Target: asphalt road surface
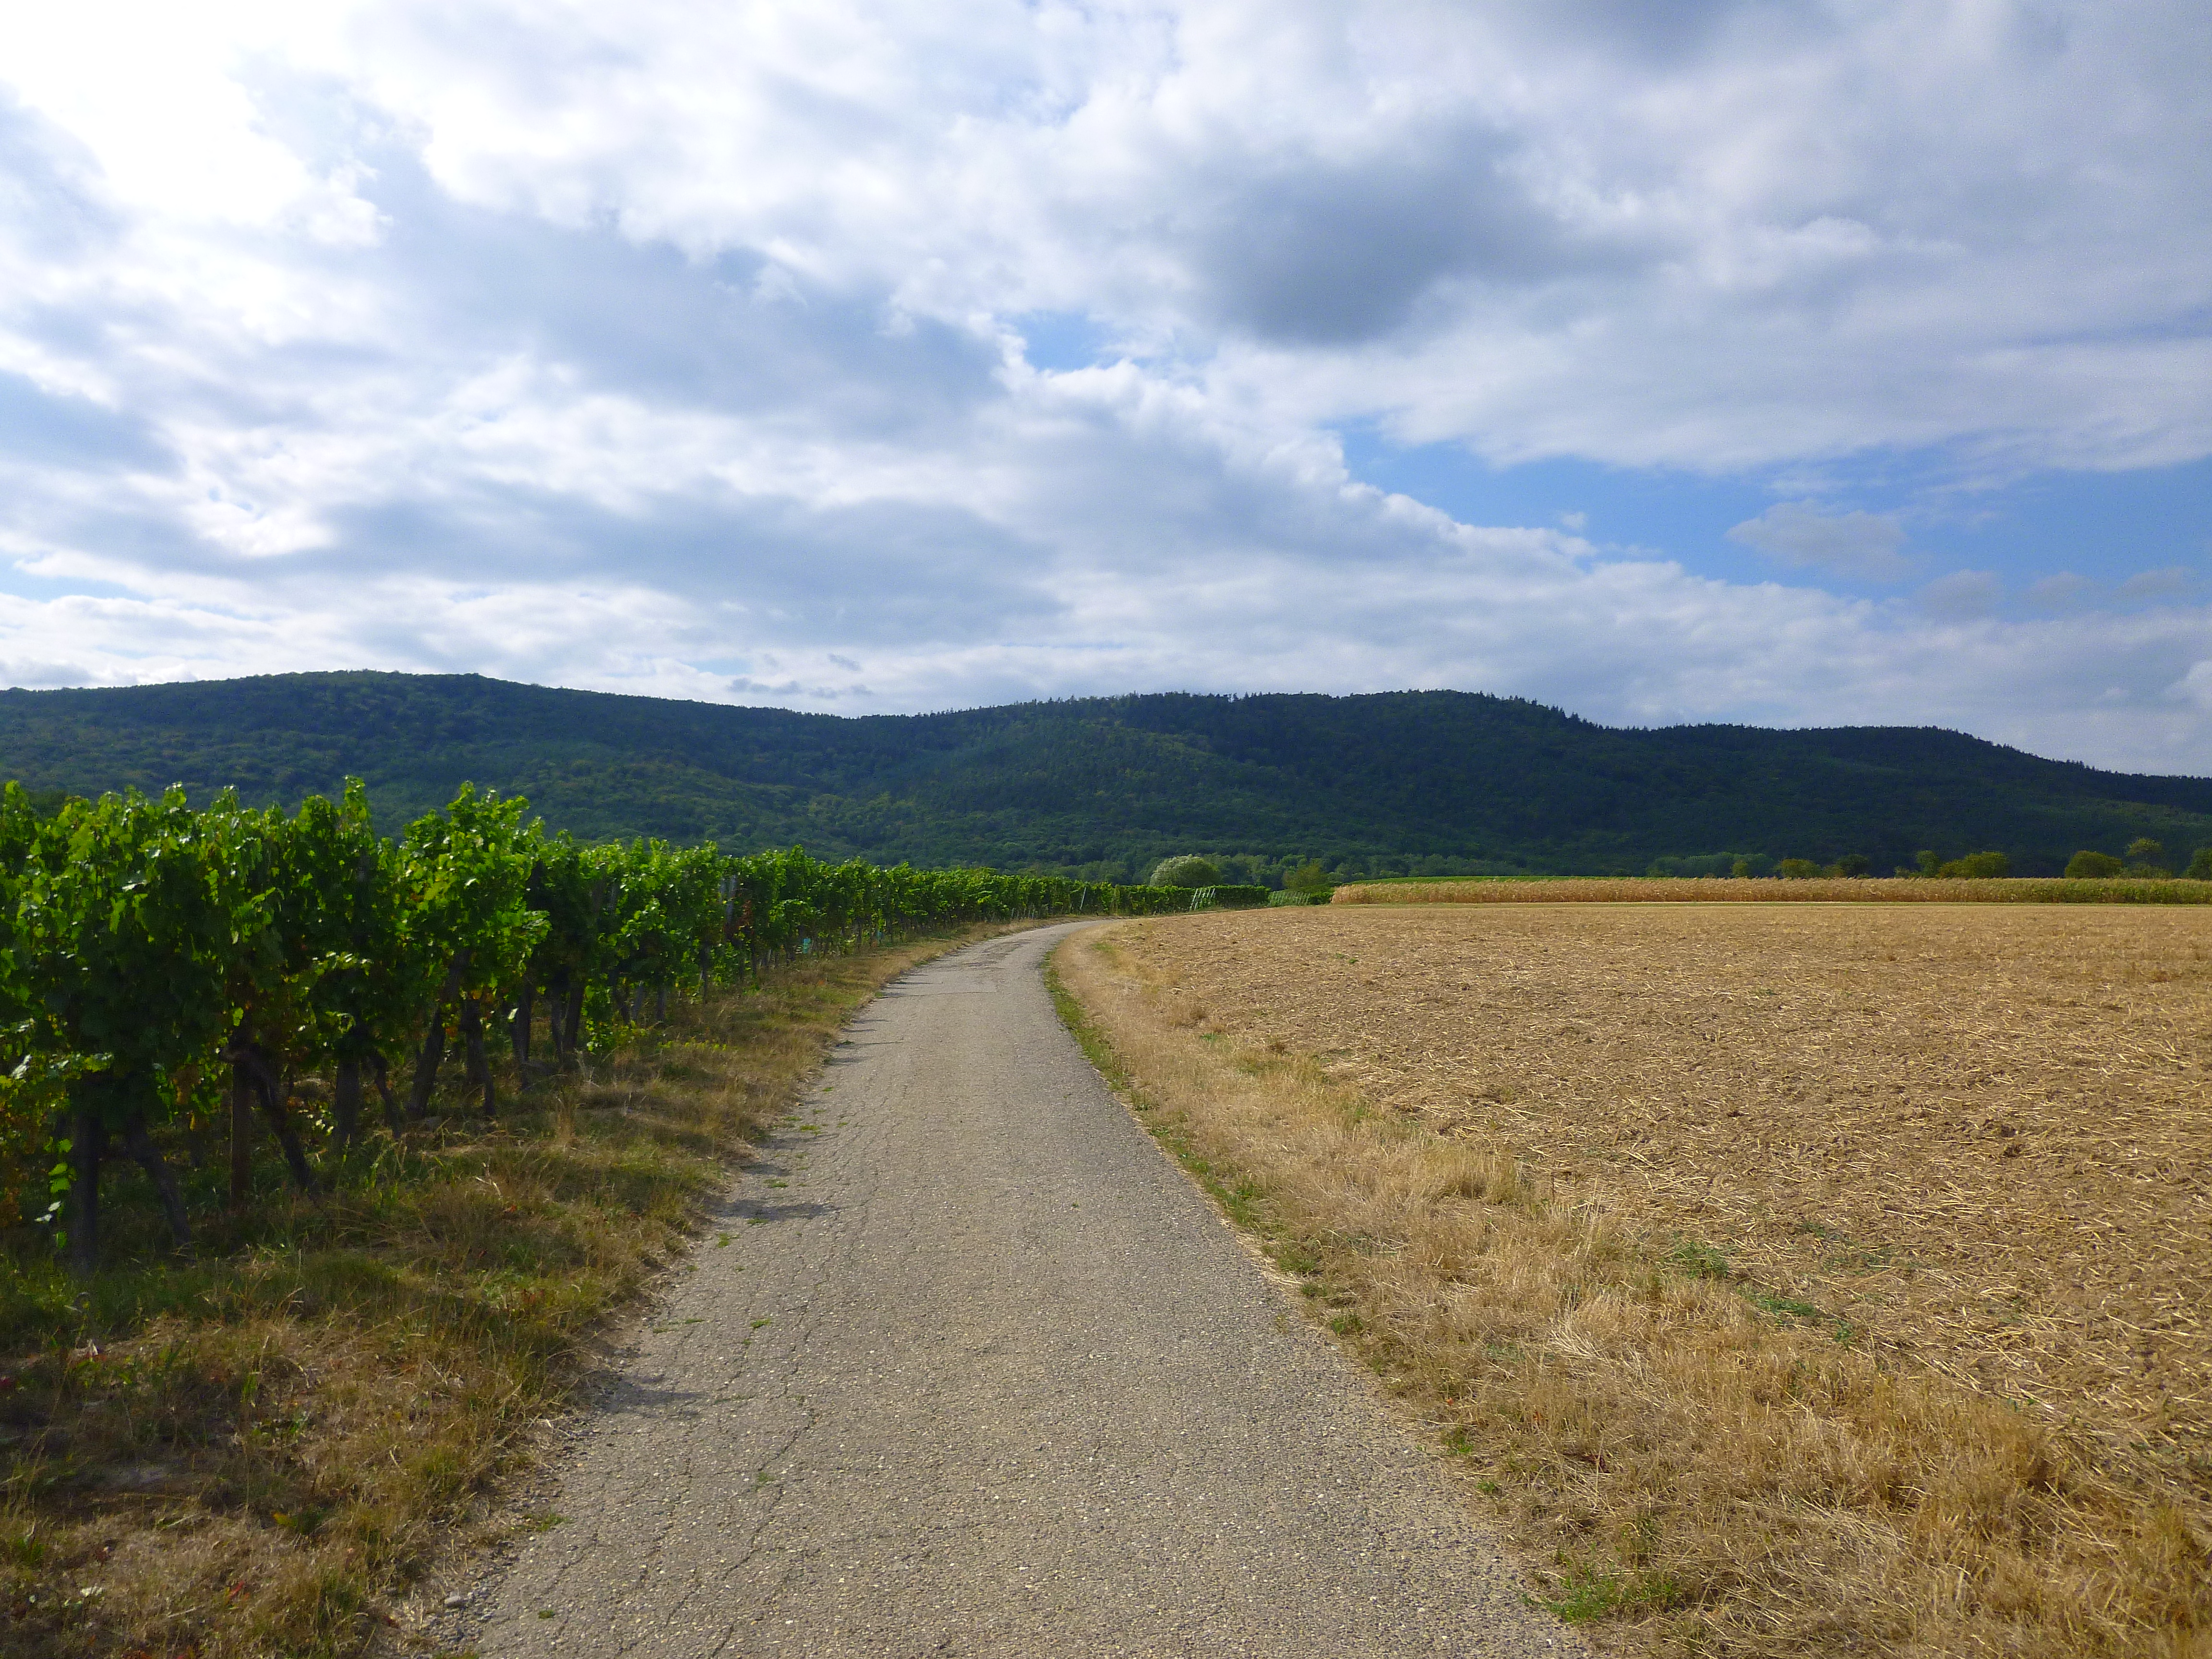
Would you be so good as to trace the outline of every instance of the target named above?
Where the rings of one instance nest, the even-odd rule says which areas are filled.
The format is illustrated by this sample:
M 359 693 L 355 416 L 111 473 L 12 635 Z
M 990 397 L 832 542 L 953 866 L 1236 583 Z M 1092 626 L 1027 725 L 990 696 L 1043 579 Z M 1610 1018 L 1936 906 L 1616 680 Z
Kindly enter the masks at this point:
M 1054 1017 L 1040 969 L 1064 927 L 972 945 L 904 975 L 860 1012 L 805 1105 L 750 1165 L 620 1381 L 586 1425 L 553 1507 L 565 1520 L 533 1536 L 440 1632 L 446 1643 L 492 1656 L 1559 1656 L 1583 1651 L 1562 1626 L 1525 1603 L 1515 1577 L 1425 1451 L 1390 1417 L 1360 1371 L 1312 1329 L 1100 1080 Z

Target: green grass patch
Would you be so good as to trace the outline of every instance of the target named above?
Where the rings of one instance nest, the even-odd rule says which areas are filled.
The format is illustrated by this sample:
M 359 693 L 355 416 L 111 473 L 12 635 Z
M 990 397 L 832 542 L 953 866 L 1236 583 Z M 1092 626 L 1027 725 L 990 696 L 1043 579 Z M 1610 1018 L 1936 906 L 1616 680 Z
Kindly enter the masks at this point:
M 1551 1595 L 1536 1597 L 1541 1605 L 1568 1623 L 1583 1623 L 1664 1610 L 1681 1605 L 1687 1599 L 1680 1585 L 1663 1574 L 1620 1574 L 1571 1565 L 1560 1574 Z
M 1724 1253 L 1717 1248 L 1696 1240 L 1685 1237 L 1678 1239 L 1666 1258 L 1673 1265 L 1693 1277 L 1715 1281 L 1726 1281 L 1733 1278 L 1733 1270 Z

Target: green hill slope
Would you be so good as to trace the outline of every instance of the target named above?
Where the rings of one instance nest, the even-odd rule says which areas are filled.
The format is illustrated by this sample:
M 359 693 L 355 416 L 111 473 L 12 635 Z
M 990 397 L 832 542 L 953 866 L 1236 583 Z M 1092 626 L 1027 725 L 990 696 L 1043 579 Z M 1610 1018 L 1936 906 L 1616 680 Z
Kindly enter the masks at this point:
M 252 801 L 290 803 L 359 774 L 391 827 L 443 802 L 465 779 L 526 794 L 552 825 L 595 837 L 644 834 L 739 848 L 799 842 L 818 854 L 1129 876 L 1172 851 L 1247 855 L 1254 866 L 1310 856 L 1360 872 L 1479 871 L 1641 872 L 1655 857 L 1735 850 L 1826 860 L 1857 851 L 1885 870 L 1920 849 L 2003 848 L 2022 873 L 2053 872 L 2074 850 L 2150 835 L 2182 856 L 2212 840 L 2212 781 L 2106 774 L 1932 728 L 1863 728 L 1790 732 L 1721 726 L 1618 731 L 1522 701 L 1455 692 L 1230 697 L 1176 694 L 1038 703 L 929 715 L 846 718 L 541 688 L 468 677 L 349 672 L 105 690 L 0 692 L 0 772 L 37 789 L 88 793 L 182 782 L 198 799 L 228 785 Z

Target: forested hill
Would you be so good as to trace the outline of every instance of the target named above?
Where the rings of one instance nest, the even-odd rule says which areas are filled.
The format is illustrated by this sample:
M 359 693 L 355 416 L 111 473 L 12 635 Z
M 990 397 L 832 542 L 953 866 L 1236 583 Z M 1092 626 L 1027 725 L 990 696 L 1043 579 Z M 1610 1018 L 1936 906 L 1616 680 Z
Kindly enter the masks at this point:
M 345 672 L 118 689 L 0 692 L 0 772 L 36 790 L 77 793 L 183 783 L 198 801 L 228 784 L 251 801 L 289 804 L 361 775 L 387 829 L 445 801 L 465 779 L 527 796 L 550 824 L 591 838 L 647 835 L 740 849 L 799 842 L 817 855 L 1129 876 L 1172 851 L 1243 855 L 1252 871 L 1310 856 L 1351 873 L 1540 871 L 1641 872 L 1655 858 L 1732 851 L 1826 860 L 1860 852 L 1884 872 L 1928 847 L 1948 858 L 1985 847 L 2006 850 L 2020 873 L 2052 872 L 2084 846 L 2115 852 L 2145 834 L 2181 855 L 2212 840 L 2212 780 L 2106 774 L 1936 729 L 1860 727 L 1789 732 L 1729 726 L 1614 730 L 1526 702 L 1455 692 L 1231 697 L 1171 694 L 1026 704 L 939 714 L 848 718 L 534 687 L 473 677 Z

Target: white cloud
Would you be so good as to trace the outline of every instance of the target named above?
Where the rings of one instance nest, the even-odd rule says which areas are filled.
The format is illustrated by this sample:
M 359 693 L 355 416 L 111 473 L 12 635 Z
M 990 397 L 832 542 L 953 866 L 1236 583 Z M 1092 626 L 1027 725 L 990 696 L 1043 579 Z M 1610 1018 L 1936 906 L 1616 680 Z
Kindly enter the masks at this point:
M 1881 580 L 1893 580 L 1910 574 L 1912 567 L 1898 551 L 1905 539 L 1905 532 L 1894 516 L 1859 512 L 1832 513 L 1808 501 L 1777 503 L 1757 518 L 1735 526 L 1726 532 L 1729 538 L 1793 566 L 1823 568 L 1845 575 Z
M 2194 572 L 2179 565 L 2136 573 L 2121 582 L 2119 592 L 2128 599 L 2166 599 L 2185 593 L 2198 585 L 2198 579 Z
M 2095 584 L 2073 572 L 2060 572 L 2037 580 L 2029 586 L 2027 594 L 2032 604 L 2046 609 L 2063 610 L 2073 607 L 2094 589 Z
M 2003 599 L 2003 587 L 1998 578 L 1990 571 L 1957 571 L 1927 584 L 1920 590 L 1919 599 L 1922 607 L 1936 617 L 1956 620 L 1983 617 L 1996 610 Z
M 1664 53 L 1648 51 L 1629 8 L 1562 33 L 1543 7 L 1192 5 L 734 10 L 394 5 L 330 9 L 73 8 L 48 12 L 12 78 L 31 105 L 89 143 L 117 195 L 158 221 L 371 223 L 352 149 L 372 131 L 408 135 L 440 189 L 461 203 L 671 243 L 699 258 L 741 248 L 828 283 L 885 284 L 919 313 L 1086 310 L 1322 415 L 1378 414 L 1413 437 L 1461 439 L 1501 459 L 1553 453 L 1705 467 L 1965 438 L 2026 460 L 2122 465 L 2202 453 L 2212 440 L 2212 363 L 2196 325 L 2211 230 L 2195 204 L 2207 126 L 2187 64 L 2206 59 L 2203 14 L 2187 4 L 2041 10 L 1960 3 L 1861 7 L 1849 22 L 1816 9 L 1714 3 Z
M 1443 684 L 1545 696 L 1604 719 L 1936 720 L 2092 757 L 2212 767 L 2212 726 L 2176 686 L 2212 648 L 2185 589 L 2146 572 L 2138 613 L 1998 622 L 1999 578 L 1961 571 L 1887 606 L 1594 554 L 1576 511 L 1547 529 L 1470 526 L 1350 478 L 1330 431 L 1354 421 L 1504 462 L 1552 456 L 1710 474 L 1941 445 L 1972 471 L 2136 465 L 2212 453 L 2212 229 L 2203 213 L 2208 16 L 2195 6 L 1629 4 L 1016 4 L 724 9 L 446 3 L 51 8 L 23 21 L 0 73 L 0 671 L 46 684 L 355 665 L 475 668 L 530 679 L 859 709 L 1166 685 L 1346 690 Z M 1795 569 L 1893 581 L 1910 573 L 1899 517 L 1783 501 L 1728 533 Z M 1108 344 L 1097 366 L 1044 374 L 1021 357 L 1022 319 L 1049 312 Z M 1592 501 L 1608 537 L 1655 538 Z
M 2170 690 L 2170 695 L 2177 700 L 2187 702 L 2206 714 L 2212 714 L 2212 658 L 2193 663 L 2186 672 Z

